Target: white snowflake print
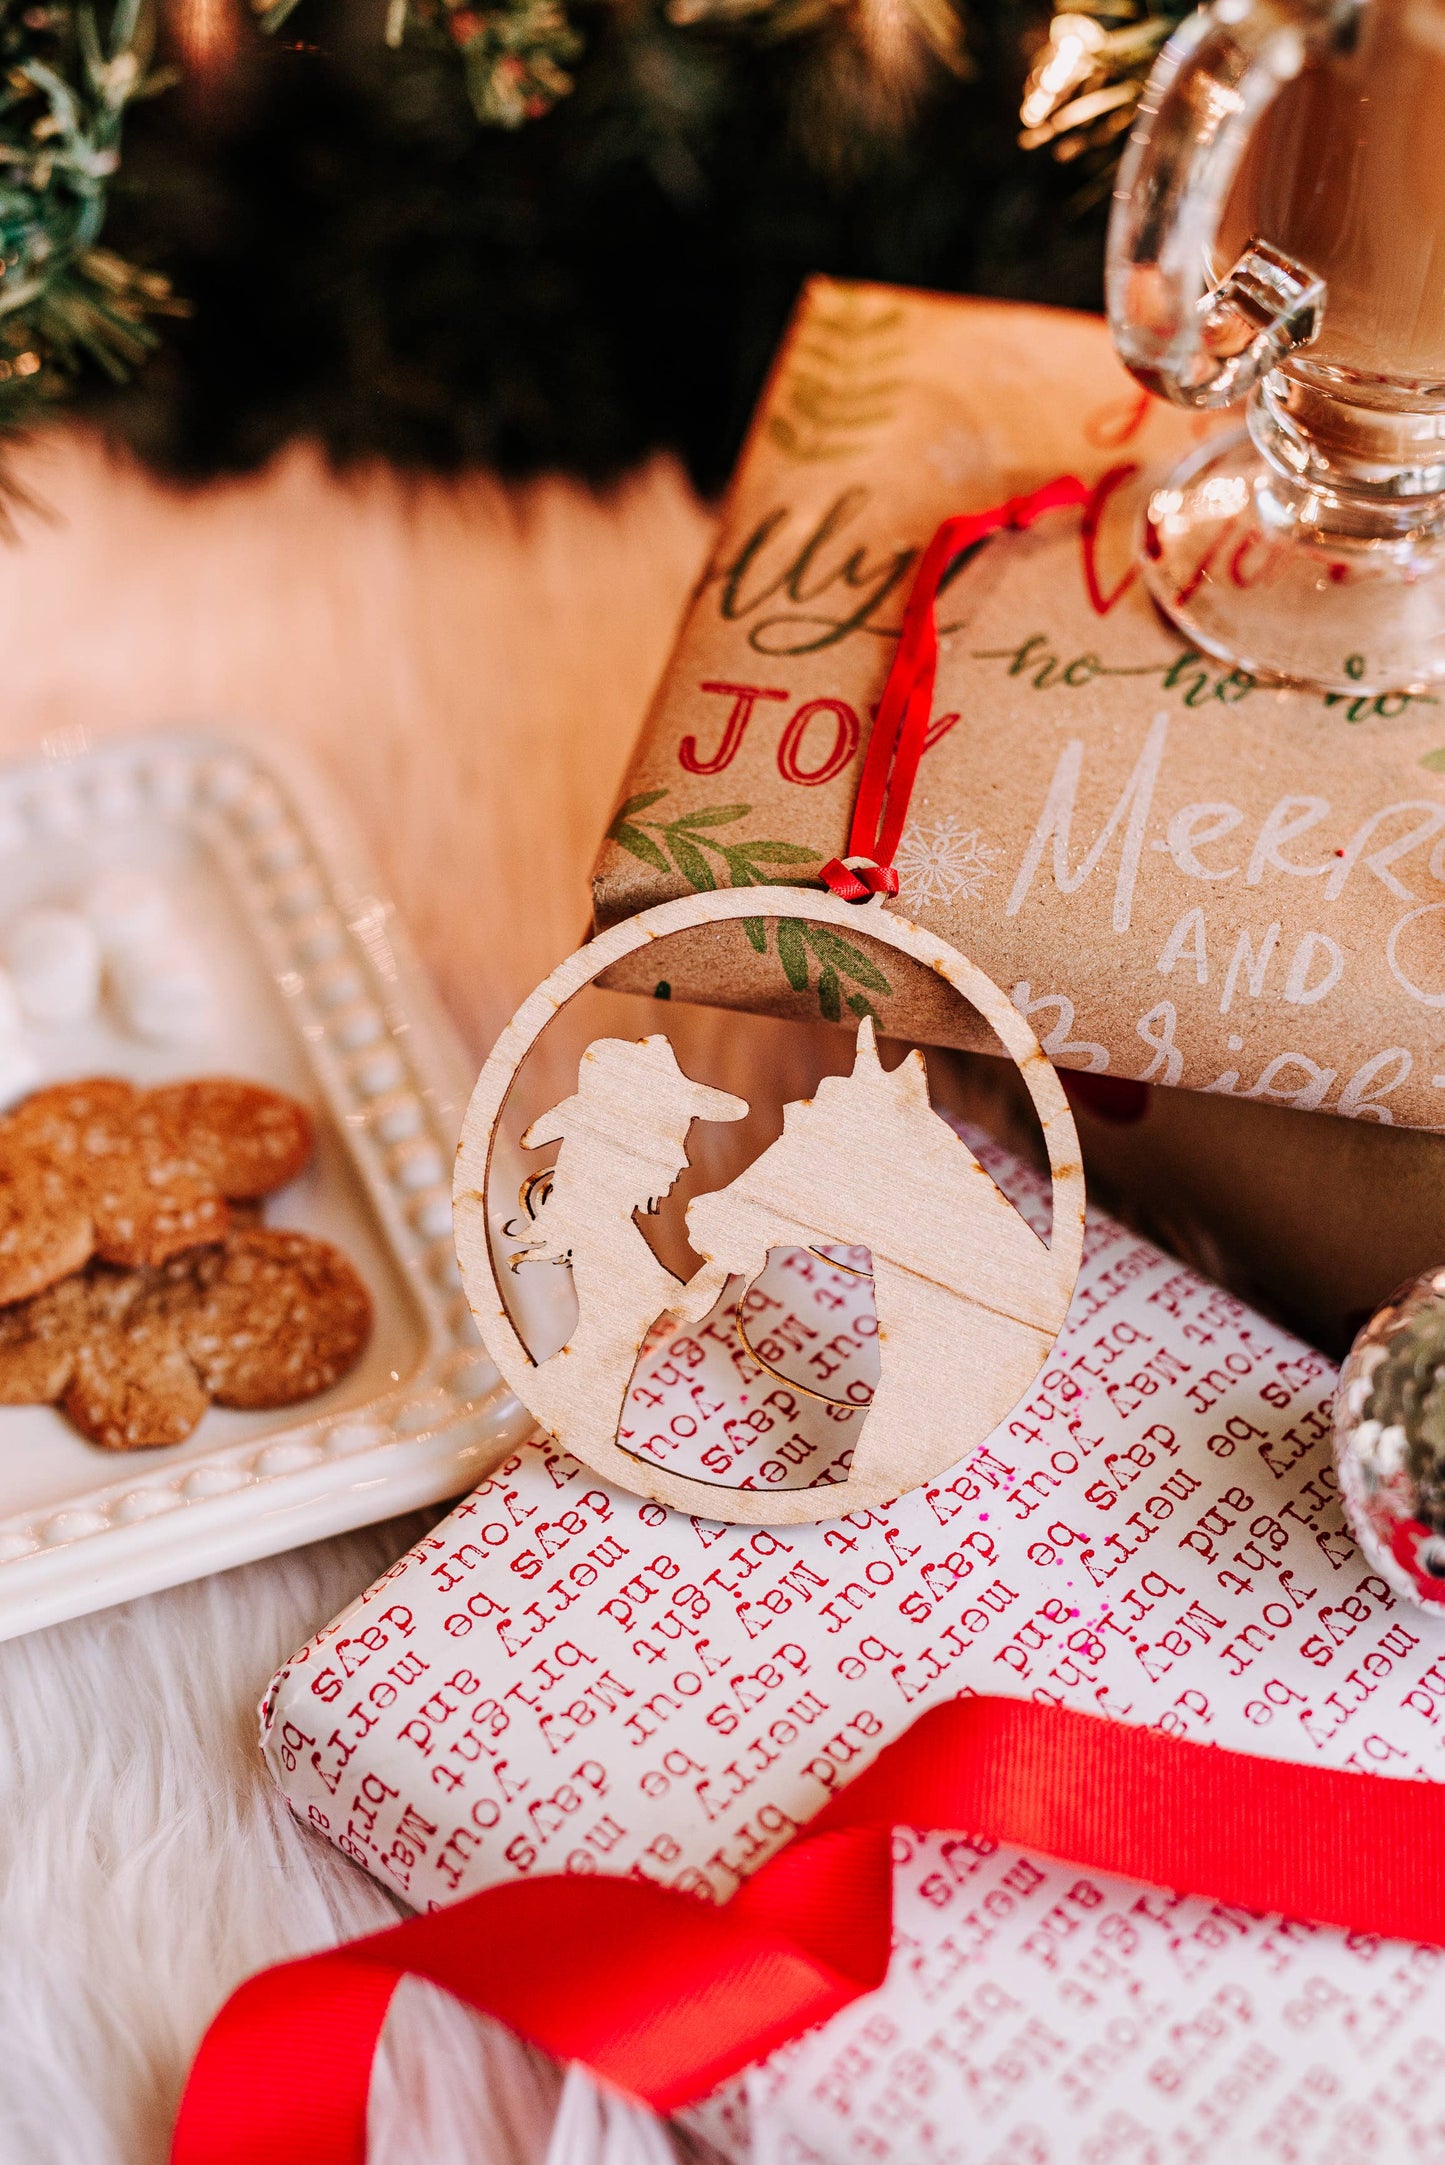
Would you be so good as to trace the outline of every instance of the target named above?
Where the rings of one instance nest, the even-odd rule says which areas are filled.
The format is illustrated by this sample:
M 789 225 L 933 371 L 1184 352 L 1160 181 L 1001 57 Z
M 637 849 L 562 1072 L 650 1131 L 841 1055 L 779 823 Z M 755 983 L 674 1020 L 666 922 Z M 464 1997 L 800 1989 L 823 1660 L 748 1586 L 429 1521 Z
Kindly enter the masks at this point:
M 932 823 L 910 822 L 903 833 L 895 858 L 902 897 L 917 908 L 980 896 L 985 881 L 994 875 L 992 862 L 1000 852 L 983 838 L 979 829 L 963 829 L 959 820 L 951 816 Z

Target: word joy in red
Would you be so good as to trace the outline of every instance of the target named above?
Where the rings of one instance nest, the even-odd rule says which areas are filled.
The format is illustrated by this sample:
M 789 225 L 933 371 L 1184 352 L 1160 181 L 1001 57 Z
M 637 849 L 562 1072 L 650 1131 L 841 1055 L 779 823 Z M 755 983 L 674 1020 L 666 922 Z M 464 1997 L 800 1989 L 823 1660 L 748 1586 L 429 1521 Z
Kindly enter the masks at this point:
M 830 782 L 850 766 L 859 748 L 863 728 L 855 708 L 840 697 L 819 696 L 800 703 L 782 728 L 776 751 L 777 770 L 786 782 L 811 787 Z M 720 739 L 713 750 L 705 753 L 696 734 L 685 735 L 678 747 L 679 765 L 691 775 L 712 775 L 724 771 L 738 755 L 759 701 L 789 703 L 793 695 L 788 689 L 718 681 L 704 681 L 697 687 L 701 693 L 726 698 L 732 702 Z M 932 720 L 923 742 L 925 753 L 953 728 L 961 717 L 953 712 Z

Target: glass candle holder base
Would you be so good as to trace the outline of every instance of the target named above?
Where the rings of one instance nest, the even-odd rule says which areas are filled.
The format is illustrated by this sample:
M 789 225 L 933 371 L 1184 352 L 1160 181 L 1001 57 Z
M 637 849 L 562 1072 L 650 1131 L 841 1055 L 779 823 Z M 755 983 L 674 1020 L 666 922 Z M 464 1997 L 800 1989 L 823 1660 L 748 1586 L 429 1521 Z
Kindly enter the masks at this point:
M 1146 585 L 1165 614 L 1198 649 L 1262 678 L 1351 695 L 1422 692 L 1445 682 L 1445 539 L 1438 497 L 1423 505 L 1394 501 L 1364 503 L 1285 477 L 1243 429 L 1206 441 L 1153 490 L 1145 507 L 1142 554 Z

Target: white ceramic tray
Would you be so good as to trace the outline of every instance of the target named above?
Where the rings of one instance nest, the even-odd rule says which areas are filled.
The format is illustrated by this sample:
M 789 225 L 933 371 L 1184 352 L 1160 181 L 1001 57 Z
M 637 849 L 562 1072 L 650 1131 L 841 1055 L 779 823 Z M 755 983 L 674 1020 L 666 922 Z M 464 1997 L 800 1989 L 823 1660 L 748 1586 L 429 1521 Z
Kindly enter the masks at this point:
M 0 1639 L 462 1492 L 533 1425 L 482 1354 L 458 1283 L 451 1236 L 450 1183 L 456 1133 L 473 1076 L 355 839 L 312 771 L 272 748 L 180 730 L 57 754 L 0 770 L 0 928 L 27 904 L 71 901 L 102 871 L 140 866 L 163 877 L 207 964 L 217 994 L 215 1030 L 196 1046 L 159 1048 L 129 1036 L 103 1008 L 85 1023 L 31 1035 L 45 1081 L 108 1072 L 146 1083 L 186 1074 L 231 1072 L 299 1095 L 317 1116 L 318 1154 L 306 1176 L 267 1203 L 266 1220 L 333 1239 L 362 1271 L 375 1301 L 375 1333 L 361 1364 L 326 1396 L 277 1413 L 210 1410 L 183 1445 L 117 1455 L 89 1444 L 50 1408 L 0 1408 Z

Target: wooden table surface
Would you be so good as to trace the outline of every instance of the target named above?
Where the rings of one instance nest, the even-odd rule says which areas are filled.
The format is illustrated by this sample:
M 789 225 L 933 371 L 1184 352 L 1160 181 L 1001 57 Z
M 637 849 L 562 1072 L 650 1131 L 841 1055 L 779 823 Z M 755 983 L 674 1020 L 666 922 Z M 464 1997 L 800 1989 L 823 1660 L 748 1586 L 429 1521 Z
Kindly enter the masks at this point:
M 380 470 L 338 479 L 309 449 L 295 449 L 263 476 L 190 493 L 159 486 L 82 436 L 62 431 L 39 438 L 15 459 L 16 474 L 51 509 L 48 521 L 22 514 L 22 545 L 0 551 L 0 752 L 167 722 L 241 723 L 304 745 L 348 802 L 470 1048 L 480 1053 L 526 991 L 582 936 L 588 920 L 587 873 L 638 729 L 710 539 L 711 523 L 675 467 L 661 461 L 603 499 L 558 480 L 513 493 L 482 477 L 443 484 L 410 481 Z

